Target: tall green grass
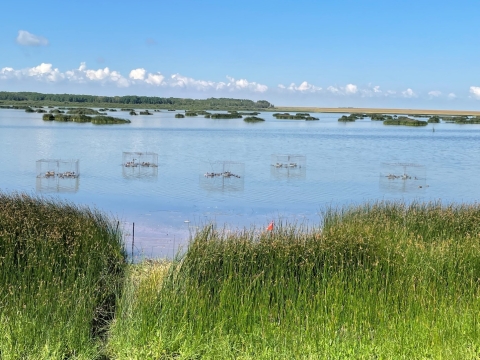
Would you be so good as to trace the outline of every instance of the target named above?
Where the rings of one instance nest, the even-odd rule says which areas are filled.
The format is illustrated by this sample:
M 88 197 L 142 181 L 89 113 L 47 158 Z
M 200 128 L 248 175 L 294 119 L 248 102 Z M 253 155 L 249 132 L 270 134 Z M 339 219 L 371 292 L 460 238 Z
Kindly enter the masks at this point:
M 126 359 L 196 358 L 209 359 L 311 359 L 392 358 L 477 359 L 480 355 L 480 290 L 480 205 L 464 205 L 377 203 L 326 211 L 321 228 L 313 229 L 278 224 L 273 232 L 249 230 L 229 235 L 209 225 L 196 235 L 183 258 L 172 264 L 167 275 L 163 277 L 154 272 L 130 278 L 120 301 L 115 322 L 111 326 L 108 351 L 113 358 Z
M 14 359 L 96 359 L 101 352 L 102 337 L 110 320 L 113 316 L 116 297 L 119 292 L 125 267 L 125 254 L 123 248 L 121 232 L 108 218 L 96 211 L 65 203 L 19 194 L 8 195 L 0 192 L 0 356 L 1 360 Z

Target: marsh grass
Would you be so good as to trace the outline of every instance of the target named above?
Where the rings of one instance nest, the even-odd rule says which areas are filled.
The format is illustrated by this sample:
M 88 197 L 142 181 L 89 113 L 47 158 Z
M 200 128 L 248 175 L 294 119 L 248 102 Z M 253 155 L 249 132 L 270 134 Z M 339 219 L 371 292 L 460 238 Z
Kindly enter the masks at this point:
M 167 268 L 144 272 L 142 276 L 131 278 L 119 303 L 116 320 L 111 328 L 108 350 L 112 357 L 121 359 L 200 358 L 282 359 L 355 358 L 425 358 L 474 359 L 480 356 L 479 302 L 480 258 L 480 205 L 407 204 L 383 202 L 342 209 L 331 209 L 324 213 L 322 226 L 317 229 L 277 224 L 273 232 L 246 230 L 233 234 L 220 231 L 208 225 L 193 238 L 186 254 Z
M 43 198 L 38 198 L 20 194 L 8 195 L 0 192 L 0 334 L 0 356 L 1 360 L 12 359 L 94 359 L 100 354 L 102 341 L 108 323 L 113 316 L 115 301 L 123 280 L 125 260 L 121 233 L 116 224 L 97 211 Z

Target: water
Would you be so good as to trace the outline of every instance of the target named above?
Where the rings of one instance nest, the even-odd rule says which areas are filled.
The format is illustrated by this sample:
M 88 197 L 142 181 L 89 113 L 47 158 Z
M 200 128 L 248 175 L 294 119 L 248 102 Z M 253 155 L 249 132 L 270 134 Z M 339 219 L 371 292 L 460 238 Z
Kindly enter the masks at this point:
M 353 123 L 340 123 L 336 120 L 343 114 L 315 114 L 321 121 L 275 120 L 270 113 L 262 113 L 265 123 L 247 124 L 242 119 L 216 120 L 201 117 L 180 119 L 174 118 L 175 112 L 163 111 L 150 116 L 129 116 L 127 112 L 113 112 L 108 115 L 131 119 L 133 123 L 125 125 L 98 125 L 41 121 L 42 114 L 26 113 L 21 110 L 0 110 L 0 159 L 1 169 L 0 188 L 4 191 L 19 191 L 50 196 L 96 207 L 118 218 L 124 226 L 127 246 L 131 252 L 132 223 L 136 222 L 134 256 L 170 256 L 187 242 L 189 234 L 198 227 L 211 221 L 231 229 L 253 225 L 263 229 L 271 220 L 287 220 L 313 225 L 318 224 L 321 210 L 330 205 L 339 206 L 374 200 L 404 200 L 472 202 L 480 198 L 480 175 L 478 164 L 480 157 L 480 125 L 435 124 L 420 128 L 386 126 L 377 121 L 359 120 Z M 49 183 L 36 178 L 36 162 L 40 159 L 80 159 L 80 176 L 78 180 Z M 151 176 L 132 177 L 122 165 L 122 152 L 158 152 L 158 167 Z M 298 154 L 306 156 L 306 165 L 301 169 L 278 169 L 272 166 L 271 154 Z M 243 171 L 240 179 L 205 178 L 204 173 L 216 171 L 218 161 L 240 162 L 239 171 Z M 408 180 L 386 178 L 389 174 L 400 175 L 404 172 L 413 177 Z M 400 163 L 415 164 L 411 167 L 396 166 Z

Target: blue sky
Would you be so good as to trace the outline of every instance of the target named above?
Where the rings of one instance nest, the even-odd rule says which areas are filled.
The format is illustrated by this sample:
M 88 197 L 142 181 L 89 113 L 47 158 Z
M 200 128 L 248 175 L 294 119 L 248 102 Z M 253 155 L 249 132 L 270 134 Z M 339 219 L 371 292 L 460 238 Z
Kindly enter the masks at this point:
M 480 5 L 479 1 L 410 1 L 366 0 L 346 1 L 266 0 L 224 1 L 210 0 L 144 1 L 53 1 L 39 2 L 18 0 L 4 5 L 0 25 L 0 90 L 119 95 L 127 94 L 200 98 L 223 97 L 266 99 L 277 105 L 394 107 L 413 108 L 476 109 L 480 107 L 480 38 L 479 33 Z

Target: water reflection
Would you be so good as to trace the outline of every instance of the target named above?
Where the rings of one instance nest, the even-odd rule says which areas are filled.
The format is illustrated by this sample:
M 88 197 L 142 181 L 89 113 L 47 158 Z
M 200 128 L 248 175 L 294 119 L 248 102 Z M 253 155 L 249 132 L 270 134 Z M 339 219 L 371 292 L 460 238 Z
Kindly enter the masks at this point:
M 40 193 L 77 193 L 79 190 L 79 186 L 80 182 L 79 177 L 73 178 L 47 177 L 36 177 L 36 191 Z

